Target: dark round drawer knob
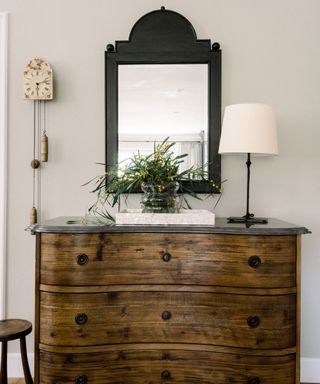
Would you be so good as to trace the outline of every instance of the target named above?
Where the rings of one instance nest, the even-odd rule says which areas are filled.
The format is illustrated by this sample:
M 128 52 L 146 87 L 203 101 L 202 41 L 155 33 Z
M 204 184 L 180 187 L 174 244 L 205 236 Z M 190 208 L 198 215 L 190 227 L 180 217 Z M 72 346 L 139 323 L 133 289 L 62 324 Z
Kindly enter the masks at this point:
M 86 375 L 82 374 L 80 375 L 78 375 L 75 379 L 75 384 L 87 384 L 88 382 L 88 377 Z
M 85 254 L 79 254 L 77 257 L 77 263 L 80 265 L 84 265 L 88 263 L 89 259 L 87 255 Z
M 247 384 L 260 384 L 261 382 L 260 378 L 258 377 L 249 377 L 247 381 Z
M 167 380 L 171 378 L 171 374 L 170 371 L 166 370 L 164 370 L 161 374 L 161 378 L 165 380 Z
M 162 316 L 163 321 L 164 320 L 168 320 L 170 319 L 172 315 L 170 311 L 164 311 L 161 316 Z
M 251 328 L 255 328 L 259 326 L 260 322 L 260 320 L 258 316 L 249 316 L 247 319 L 247 323 Z
M 86 324 L 88 320 L 88 316 L 84 313 L 80 313 L 75 316 L 75 321 L 78 325 L 82 325 Z
M 250 258 L 249 256 L 248 262 L 249 266 L 254 269 L 256 269 L 260 266 L 261 262 L 261 260 L 259 256 L 251 256 Z
M 162 259 L 164 262 L 169 262 L 171 258 L 172 257 L 170 253 L 166 252 L 164 254 L 163 252 Z

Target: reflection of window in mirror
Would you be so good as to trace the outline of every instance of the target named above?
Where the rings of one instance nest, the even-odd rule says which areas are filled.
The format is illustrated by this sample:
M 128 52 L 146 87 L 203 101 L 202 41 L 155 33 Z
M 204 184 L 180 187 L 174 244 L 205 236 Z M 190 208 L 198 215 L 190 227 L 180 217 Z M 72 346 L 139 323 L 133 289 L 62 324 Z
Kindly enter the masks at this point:
M 118 130 L 119 138 L 118 161 L 123 163 L 134 153 L 148 154 L 153 151 L 154 143 L 159 143 L 168 137 L 177 144 L 172 148 L 177 155 L 189 153 L 181 167 L 181 171 L 192 166 L 207 169 L 208 157 L 208 64 L 154 64 L 132 65 L 118 65 L 118 87 L 119 93 L 118 108 Z

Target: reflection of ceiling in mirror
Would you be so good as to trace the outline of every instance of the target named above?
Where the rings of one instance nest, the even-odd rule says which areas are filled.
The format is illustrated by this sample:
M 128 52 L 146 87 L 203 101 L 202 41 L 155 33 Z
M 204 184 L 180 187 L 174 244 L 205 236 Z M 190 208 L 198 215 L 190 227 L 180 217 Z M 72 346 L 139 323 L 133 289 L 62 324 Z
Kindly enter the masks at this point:
M 119 65 L 119 135 L 121 141 L 121 136 L 142 136 L 146 138 L 149 134 L 151 141 L 158 133 L 164 137 L 169 136 L 174 140 L 182 139 L 193 141 L 203 130 L 206 136 L 208 128 L 208 64 L 144 64 L 146 65 Z

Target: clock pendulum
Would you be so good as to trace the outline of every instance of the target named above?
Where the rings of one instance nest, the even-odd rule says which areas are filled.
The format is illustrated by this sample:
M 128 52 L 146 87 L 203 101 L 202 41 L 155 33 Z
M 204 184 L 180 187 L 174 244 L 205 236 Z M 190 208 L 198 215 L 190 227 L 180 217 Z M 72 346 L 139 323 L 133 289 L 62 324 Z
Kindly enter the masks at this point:
M 43 123 L 44 123 L 43 128 L 41 139 L 41 162 L 47 162 L 48 160 L 48 138 L 46 132 L 46 105 L 44 102 L 43 107 L 44 118 Z
M 33 158 L 31 162 L 32 174 L 32 206 L 30 218 L 30 228 L 38 222 L 38 213 L 41 209 L 41 162 L 48 162 L 48 144 L 46 110 L 46 102 L 53 99 L 53 74 L 52 69 L 47 61 L 41 58 L 34 58 L 29 61 L 24 70 L 24 99 L 33 100 L 34 105 L 33 110 Z

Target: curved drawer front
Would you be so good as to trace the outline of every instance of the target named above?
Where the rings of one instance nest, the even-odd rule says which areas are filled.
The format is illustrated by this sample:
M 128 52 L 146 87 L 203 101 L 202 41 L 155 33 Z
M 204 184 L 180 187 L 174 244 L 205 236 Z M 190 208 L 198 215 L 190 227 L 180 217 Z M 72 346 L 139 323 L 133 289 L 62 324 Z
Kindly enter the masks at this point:
M 42 384 L 81 384 L 85 383 L 106 384 L 140 384 L 144 383 L 161 384 L 167 383 L 188 384 L 223 384 L 227 383 L 242 384 L 273 384 L 277 383 L 286 384 L 295 384 L 295 355 L 265 357 L 225 354 L 210 352 L 183 350 L 126 350 L 116 349 L 112 351 L 102 353 L 76 354 L 56 354 L 44 351 L 40 351 L 40 380 Z
M 206 344 L 249 348 L 287 348 L 295 346 L 295 295 L 262 296 L 237 295 L 212 293 L 162 292 L 114 292 L 90 294 L 63 294 L 40 292 L 40 343 L 59 346 L 68 345 L 79 346 L 124 343 L 154 342 Z
M 268 288 L 295 287 L 296 236 L 258 236 L 172 233 L 119 233 L 101 234 L 41 234 L 41 284 L 81 286 L 87 285 L 160 284 L 211 285 L 245 287 Z

